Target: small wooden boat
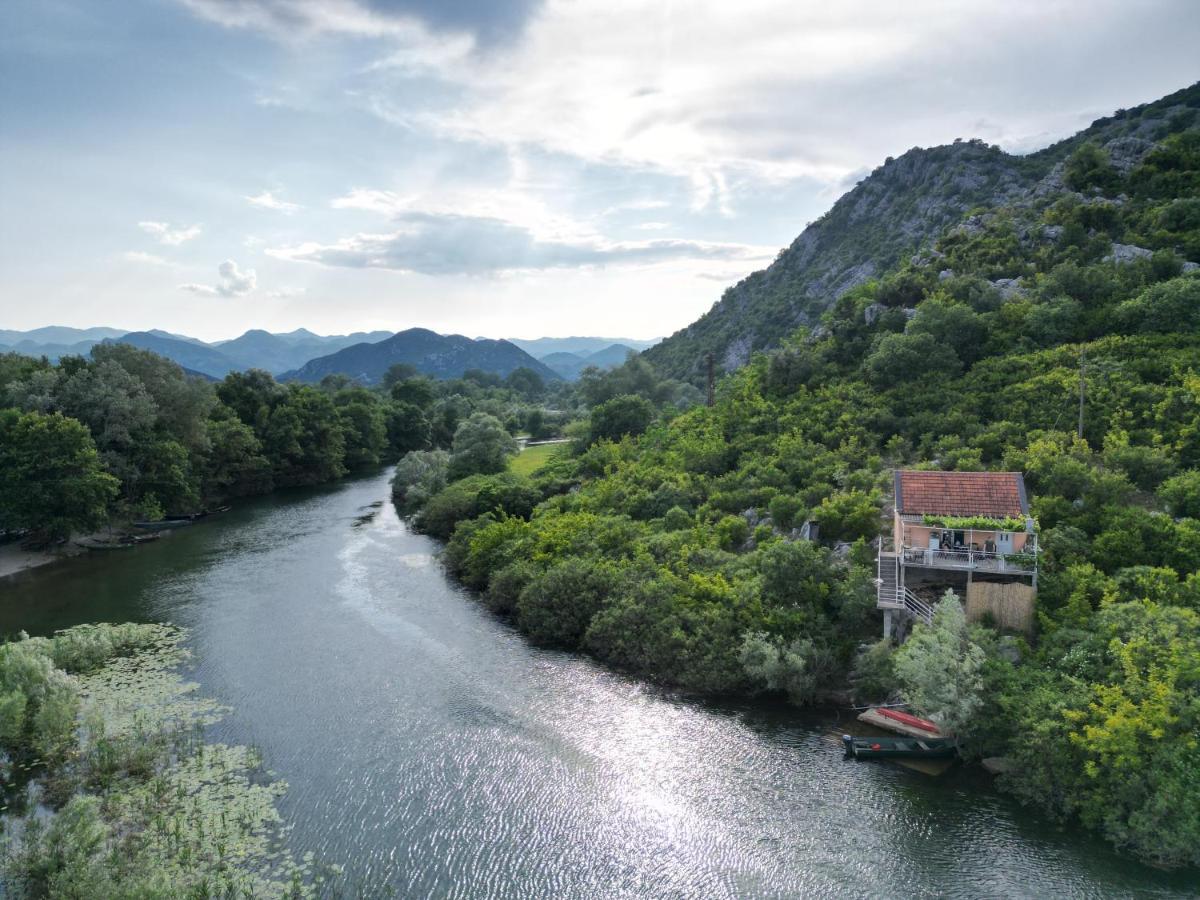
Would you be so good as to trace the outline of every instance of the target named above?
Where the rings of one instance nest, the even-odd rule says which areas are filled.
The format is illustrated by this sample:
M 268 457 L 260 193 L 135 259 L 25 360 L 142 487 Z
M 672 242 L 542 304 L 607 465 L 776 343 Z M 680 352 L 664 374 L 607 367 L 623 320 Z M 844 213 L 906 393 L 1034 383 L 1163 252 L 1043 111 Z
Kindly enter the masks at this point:
M 163 536 L 155 532 L 150 534 L 139 535 L 129 534 L 123 535 L 120 539 L 121 542 L 128 545 L 138 545 L 159 540 Z
M 158 531 L 183 527 L 194 524 L 194 520 L 190 518 L 184 519 L 166 519 L 151 521 L 136 521 L 132 523 L 133 527 L 144 530 L 151 531 Z
M 884 758 L 912 758 L 941 759 L 953 757 L 957 751 L 954 741 L 946 738 L 927 738 L 855 737 L 847 734 L 842 736 L 842 740 L 846 755 L 861 759 Z
M 192 522 L 208 518 L 215 515 L 231 511 L 231 506 L 223 506 L 212 510 L 204 509 L 194 513 L 165 515 L 162 521 L 183 521 Z
M 880 715 L 895 722 L 904 724 L 921 730 L 937 737 L 940 733 L 937 724 L 930 720 L 921 718 L 916 716 L 896 709 L 884 707 L 877 707 L 876 712 Z
M 135 544 L 121 540 L 91 540 L 85 539 L 74 542 L 79 546 L 91 551 L 110 551 L 130 549 Z
M 899 711 L 883 707 L 873 707 L 859 714 L 858 720 L 874 728 L 897 733 L 905 737 L 922 739 L 945 737 L 934 722 Z

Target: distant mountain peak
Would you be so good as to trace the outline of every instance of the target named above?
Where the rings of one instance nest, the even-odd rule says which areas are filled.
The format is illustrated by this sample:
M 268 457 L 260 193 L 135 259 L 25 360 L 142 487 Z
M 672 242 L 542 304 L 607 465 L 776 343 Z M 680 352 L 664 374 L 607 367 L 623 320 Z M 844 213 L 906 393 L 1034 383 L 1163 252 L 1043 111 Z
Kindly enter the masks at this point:
M 504 340 L 473 340 L 463 335 L 441 335 L 427 328 L 413 327 L 397 333 L 381 341 L 357 343 L 331 354 L 313 359 L 293 372 L 286 373 L 283 378 L 316 383 L 329 374 L 342 374 L 360 382 L 370 384 L 379 382 L 390 367 L 398 363 L 410 364 L 424 374 L 443 379 L 459 377 L 469 369 L 477 369 L 505 376 L 518 368 L 528 368 L 548 379 L 559 378 L 555 372 L 512 343 Z

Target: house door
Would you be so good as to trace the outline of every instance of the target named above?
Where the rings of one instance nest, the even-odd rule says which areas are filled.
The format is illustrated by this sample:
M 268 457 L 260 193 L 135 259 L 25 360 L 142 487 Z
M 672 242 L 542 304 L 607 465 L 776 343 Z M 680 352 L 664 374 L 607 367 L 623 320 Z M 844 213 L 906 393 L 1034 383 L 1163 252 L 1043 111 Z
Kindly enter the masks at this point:
M 1013 534 L 1009 532 L 999 532 L 997 535 L 997 553 L 1003 556 L 1013 554 Z

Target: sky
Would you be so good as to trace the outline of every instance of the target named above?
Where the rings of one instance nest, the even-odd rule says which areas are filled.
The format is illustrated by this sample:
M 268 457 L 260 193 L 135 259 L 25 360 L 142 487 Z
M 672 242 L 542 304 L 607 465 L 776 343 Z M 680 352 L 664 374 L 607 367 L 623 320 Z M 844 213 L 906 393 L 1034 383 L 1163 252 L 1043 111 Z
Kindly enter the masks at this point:
M 1016 153 L 1038 149 L 1120 108 L 1152 100 L 1200 79 L 1200 4 L 1194 0 L 1053 0 L 860 2 L 455 0 L 17 0 L 5 4 L 0 31 L 0 329 L 51 325 L 162 328 L 212 341 L 256 328 L 334 333 L 419 326 L 473 336 L 526 337 L 589 334 L 646 338 L 673 333 L 708 310 L 725 288 L 762 266 L 889 154 L 976 136 Z

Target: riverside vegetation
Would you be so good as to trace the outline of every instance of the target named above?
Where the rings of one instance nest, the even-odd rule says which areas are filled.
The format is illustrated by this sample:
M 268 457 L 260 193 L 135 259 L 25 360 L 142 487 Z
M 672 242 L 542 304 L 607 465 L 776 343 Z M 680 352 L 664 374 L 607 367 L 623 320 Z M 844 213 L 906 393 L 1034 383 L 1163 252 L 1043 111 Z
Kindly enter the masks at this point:
M 257 755 L 251 748 L 205 742 L 201 731 L 224 713 L 177 672 L 188 656 L 181 646 L 182 632 L 166 625 L 80 625 L 48 638 L 22 638 L 0 646 L 0 747 L 4 752 L 6 823 L 0 866 L 7 897 L 313 897 L 333 872 L 315 872 L 311 859 L 297 860 L 286 851 L 276 800 L 286 786 L 263 773 Z
M 59 538 L 114 522 L 159 518 L 165 513 L 189 512 L 230 498 L 265 493 L 277 487 L 320 484 L 387 462 L 410 450 L 449 445 L 460 422 L 475 412 L 487 412 L 513 431 L 526 430 L 537 437 L 553 436 L 574 415 L 574 390 L 560 383 L 547 384 L 537 373 L 519 368 L 504 379 L 476 370 L 454 381 L 434 381 L 401 364 L 391 368 L 381 385 L 370 389 L 339 375 L 326 376 L 319 385 L 279 384 L 265 370 L 232 373 L 216 384 L 186 374 L 176 363 L 126 344 L 100 344 L 87 357 L 67 356 L 56 364 L 12 353 L 0 355 L 0 532 L 30 531 L 45 538 Z
M 1173 116 L 1134 158 L 1117 167 L 1098 144 L 1079 140 L 1057 170 L 1058 187 L 1017 203 L 978 208 L 911 259 L 845 293 L 820 317 L 721 382 L 714 406 L 682 410 L 658 396 L 655 371 L 641 358 L 608 375 L 573 444 L 529 478 L 507 471 L 502 437 L 490 456 L 454 446 L 449 453 L 409 453 L 397 469 L 395 496 L 419 528 L 446 539 L 446 568 L 536 641 L 584 651 L 615 667 L 699 693 L 778 691 L 803 704 L 850 685 L 859 701 L 880 700 L 895 688 L 918 710 L 955 729 L 969 755 L 1005 755 L 1015 764 L 999 783 L 1054 818 L 1075 818 L 1142 860 L 1161 866 L 1200 866 L 1200 326 L 1200 195 L 1200 141 L 1194 88 L 1188 111 Z M 1025 472 L 1044 549 L 1035 640 L 965 621 L 958 600 L 940 603 L 935 620 L 899 648 L 877 641 L 872 540 L 878 535 L 892 467 L 1019 470 Z M 796 539 L 792 529 L 809 517 L 820 521 L 823 540 L 842 543 L 843 552 Z

